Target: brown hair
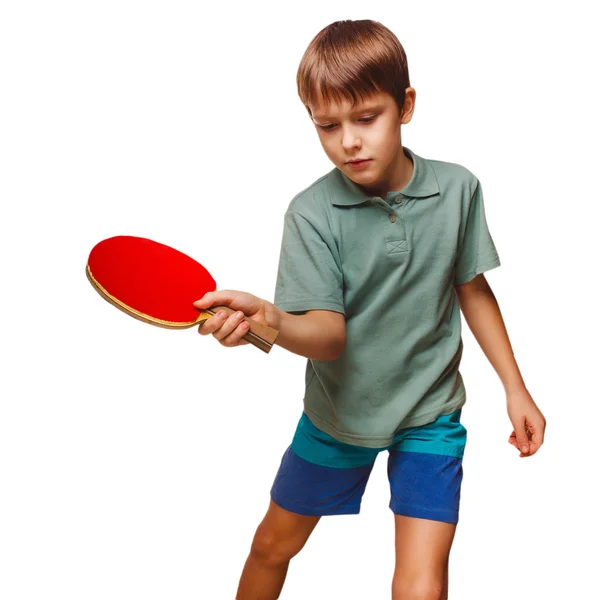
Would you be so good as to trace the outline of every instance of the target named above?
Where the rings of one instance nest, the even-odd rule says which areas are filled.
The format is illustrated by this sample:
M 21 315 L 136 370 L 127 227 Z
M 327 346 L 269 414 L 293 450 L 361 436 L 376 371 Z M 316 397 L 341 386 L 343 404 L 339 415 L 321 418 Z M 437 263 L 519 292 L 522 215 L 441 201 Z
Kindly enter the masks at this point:
M 404 104 L 406 88 L 410 86 L 408 66 L 405 52 L 397 37 L 387 28 L 378 22 L 370 20 L 344 20 L 334 22 L 324 28 L 313 38 L 302 57 L 297 74 L 297 84 L 299 97 L 310 113 L 310 106 L 322 101 L 328 103 L 332 101 L 339 102 L 345 98 L 355 106 L 358 101 L 365 100 L 374 94 L 381 91 L 389 93 L 395 100 L 401 113 Z

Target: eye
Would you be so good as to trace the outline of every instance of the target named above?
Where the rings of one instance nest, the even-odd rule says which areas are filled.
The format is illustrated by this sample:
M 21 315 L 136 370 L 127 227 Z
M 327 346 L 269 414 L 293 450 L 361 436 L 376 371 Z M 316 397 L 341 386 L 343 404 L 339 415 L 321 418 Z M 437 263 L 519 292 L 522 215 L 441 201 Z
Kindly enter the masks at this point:
M 358 122 L 367 124 L 372 122 L 376 119 L 377 115 L 370 115 L 372 116 L 364 117 L 363 117 L 357 120 L 360 121 Z M 318 125 L 319 128 L 325 131 L 330 131 L 334 129 L 337 125 L 335 124 L 330 124 L 326 125 Z

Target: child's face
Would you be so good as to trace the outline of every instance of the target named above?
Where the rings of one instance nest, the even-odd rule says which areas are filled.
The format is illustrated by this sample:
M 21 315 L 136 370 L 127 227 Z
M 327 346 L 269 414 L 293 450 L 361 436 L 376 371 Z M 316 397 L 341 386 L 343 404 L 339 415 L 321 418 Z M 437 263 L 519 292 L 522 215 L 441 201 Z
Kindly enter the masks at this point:
M 395 174 L 399 160 L 403 160 L 400 125 L 410 122 L 414 108 L 415 92 L 413 88 L 407 88 L 403 114 L 401 118 L 396 102 L 388 93 L 380 92 L 363 102 L 359 102 L 353 110 L 349 101 L 345 100 L 341 103 L 319 104 L 310 107 L 311 115 L 324 150 L 331 161 L 354 182 L 374 192 L 387 189 L 394 184 Z M 366 162 L 351 166 L 348 161 L 367 158 Z

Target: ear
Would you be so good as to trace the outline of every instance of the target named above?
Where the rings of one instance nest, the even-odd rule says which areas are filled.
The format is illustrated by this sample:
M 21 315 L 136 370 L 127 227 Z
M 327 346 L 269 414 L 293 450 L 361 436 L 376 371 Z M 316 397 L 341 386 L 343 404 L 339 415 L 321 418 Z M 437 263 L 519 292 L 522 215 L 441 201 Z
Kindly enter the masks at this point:
M 405 98 L 402 112 L 401 117 L 401 124 L 406 124 L 410 122 L 412 118 L 415 109 L 416 99 L 416 91 L 413 87 L 408 87 L 405 91 Z

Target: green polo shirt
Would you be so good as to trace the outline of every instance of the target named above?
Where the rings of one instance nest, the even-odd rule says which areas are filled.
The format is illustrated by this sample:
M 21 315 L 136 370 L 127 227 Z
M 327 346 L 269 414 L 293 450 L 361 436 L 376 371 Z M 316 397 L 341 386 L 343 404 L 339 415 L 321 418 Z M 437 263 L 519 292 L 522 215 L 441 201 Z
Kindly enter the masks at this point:
M 399 429 L 426 424 L 461 407 L 467 399 L 459 367 L 462 351 L 460 308 L 453 287 L 501 264 L 486 222 L 481 184 L 469 170 L 457 164 L 421 158 L 404 146 L 414 166 L 411 180 L 402 190 L 390 192 L 386 199 L 370 196 L 336 167 L 293 198 L 286 212 L 275 293 L 274 304 L 286 312 L 301 313 L 311 310 L 330 310 L 346 315 L 347 343 L 341 356 L 333 361 L 307 360 L 304 411 L 315 426 L 342 442 L 368 447 L 388 446 Z

